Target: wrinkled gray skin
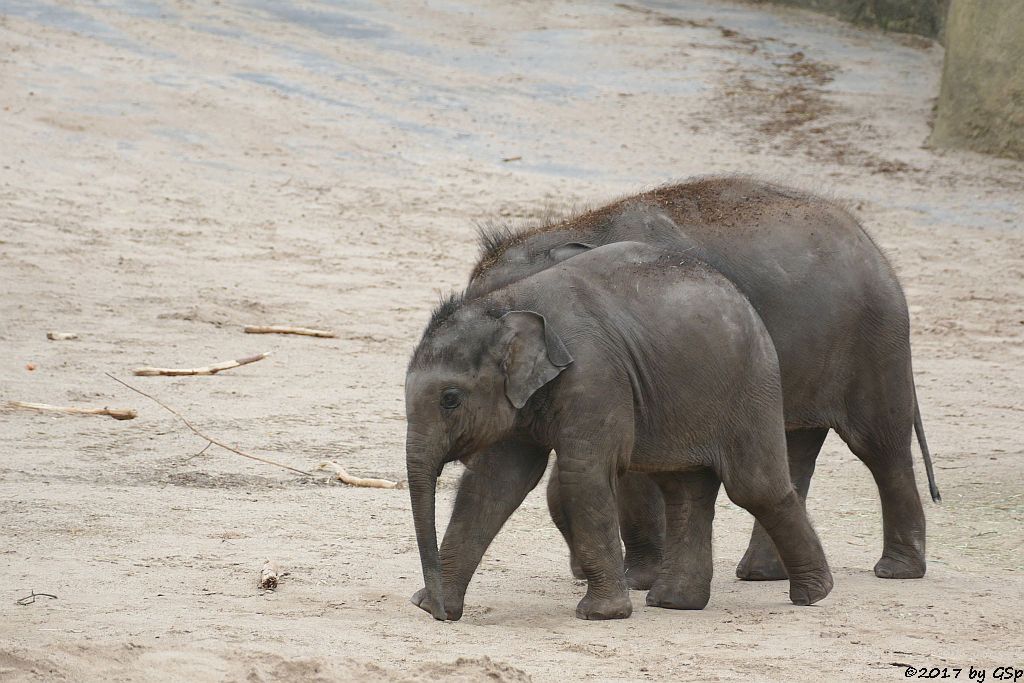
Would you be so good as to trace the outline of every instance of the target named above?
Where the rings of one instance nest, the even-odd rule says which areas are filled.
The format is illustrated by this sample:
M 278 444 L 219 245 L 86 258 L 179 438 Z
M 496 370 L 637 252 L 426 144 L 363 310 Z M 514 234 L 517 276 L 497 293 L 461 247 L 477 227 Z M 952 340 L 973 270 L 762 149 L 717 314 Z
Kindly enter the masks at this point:
M 769 335 L 748 301 L 728 280 L 702 263 L 643 244 L 623 242 L 595 249 L 479 298 L 449 301 L 437 310 L 413 356 L 406 378 L 408 483 L 426 586 L 413 600 L 437 619 L 460 619 L 467 582 L 501 523 L 538 481 L 552 449 L 558 454 L 560 505 L 589 589 L 575 611 L 583 619 L 626 618 L 631 612 L 616 514 L 616 487 L 624 471 L 643 472 L 656 483 L 666 503 L 664 555 L 646 602 L 650 605 L 678 609 L 701 609 L 708 603 L 712 573 L 711 526 L 720 483 L 734 502 L 751 512 L 774 541 L 790 579 L 790 599 L 799 606 L 823 599 L 832 588 L 832 577 L 819 542 L 789 477 L 778 361 Z M 475 487 L 462 482 L 442 552 L 438 553 L 435 520 L 436 480 L 445 463 L 458 459 L 466 463 L 468 479 L 485 478 L 487 495 L 474 495 Z
M 711 177 L 662 188 L 560 222 L 528 230 L 501 232 L 484 237 L 484 252 L 470 280 L 466 295 L 476 297 L 587 251 L 590 247 L 633 239 L 701 259 L 726 276 L 748 297 L 772 336 L 781 368 L 791 477 L 801 498 L 805 500 L 817 456 L 829 428 L 834 429 L 871 471 L 879 490 L 883 515 L 883 551 L 873 571 L 881 578 L 918 578 L 925 574 L 925 521 L 912 470 L 911 431 L 916 425 L 933 499 L 939 500 L 916 401 L 911 365 L 908 312 L 903 292 L 887 260 L 852 216 L 842 208 L 822 198 L 743 177 Z M 663 551 L 664 504 L 656 484 L 647 476 L 629 473 L 619 482 L 619 512 L 629 586 L 646 590 L 654 581 Z M 787 573 L 767 533 L 756 523 L 751 542 L 736 571 L 738 578 L 753 580 L 784 579 Z M 573 549 L 572 531 L 561 509 L 558 462 L 547 489 L 551 515 Z M 460 496 L 493 497 L 498 486 L 469 472 L 461 483 Z M 503 482 L 500 494 L 507 507 L 516 505 L 533 484 L 527 478 Z M 466 523 L 454 515 L 448 534 L 470 533 Z M 463 542 L 446 534 L 444 547 L 460 547 Z M 583 575 L 574 552 L 572 562 L 575 575 Z M 481 453 L 476 460 L 487 461 L 491 454 Z

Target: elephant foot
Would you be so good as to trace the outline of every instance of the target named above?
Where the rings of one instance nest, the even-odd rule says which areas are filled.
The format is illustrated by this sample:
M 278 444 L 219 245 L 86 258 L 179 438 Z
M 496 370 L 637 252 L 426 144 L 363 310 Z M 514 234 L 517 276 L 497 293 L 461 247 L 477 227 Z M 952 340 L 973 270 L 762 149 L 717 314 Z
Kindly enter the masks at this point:
M 923 557 L 915 553 L 916 557 L 909 557 L 903 553 L 898 554 L 886 552 L 876 564 L 874 568 L 875 575 L 880 578 L 891 579 L 911 579 L 922 578 L 926 571 L 926 563 Z
M 788 578 L 788 573 L 773 545 L 770 549 L 756 547 L 752 544 L 748 549 L 736 568 L 736 577 L 742 580 L 753 581 L 768 581 L 783 580 Z
M 419 590 L 411 597 L 410 602 L 426 612 L 433 614 L 434 603 L 425 587 Z M 458 621 L 461 617 L 463 613 L 463 605 L 462 601 L 457 601 L 453 598 L 445 598 L 445 610 L 447 619 L 453 621 Z
M 826 566 L 824 569 L 807 573 L 790 580 L 790 598 L 793 604 L 800 606 L 807 606 L 815 603 L 825 598 L 831 591 L 834 584 L 832 574 Z
M 648 590 L 653 586 L 658 574 L 658 564 L 641 564 L 629 566 L 625 571 L 625 575 L 628 588 L 632 590 Z
M 646 604 L 653 607 L 682 610 L 697 610 L 704 609 L 710 600 L 710 580 L 699 584 L 669 585 L 662 583 L 656 583 L 647 594 Z
M 578 603 L 576 610 L 576 617 L 585 620 L 627 619 L 632 613 L 632 603 L 627 593 L 610 598 L 595 598 L 589 593 Z

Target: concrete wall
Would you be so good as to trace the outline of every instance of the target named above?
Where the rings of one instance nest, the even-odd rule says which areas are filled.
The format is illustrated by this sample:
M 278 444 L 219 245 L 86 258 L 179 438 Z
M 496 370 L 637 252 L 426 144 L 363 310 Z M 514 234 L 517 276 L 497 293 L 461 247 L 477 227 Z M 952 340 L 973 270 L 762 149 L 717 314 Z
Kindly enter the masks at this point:
M 967 148 L 977 151 L 1024 160 L 1024 0 L 952 0 L 946 30 L 946 52 L 936 118 L 931 142 L 936 145 Z
M 855 24 L 875 26 L 887 30 L 923 35 L 932 38 L 939 38 L 942 32 L 949 0 L 753 0 L 757 2 L 772 2 L 800 7 L 824 12 Z M 969 0 L 983 4 L 986 0 Z

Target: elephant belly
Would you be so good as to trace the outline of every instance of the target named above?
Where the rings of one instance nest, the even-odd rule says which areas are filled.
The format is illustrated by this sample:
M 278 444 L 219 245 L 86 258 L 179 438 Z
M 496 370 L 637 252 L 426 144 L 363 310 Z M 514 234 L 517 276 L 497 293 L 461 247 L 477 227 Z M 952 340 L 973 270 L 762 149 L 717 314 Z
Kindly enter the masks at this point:
M 680 444 L 679 439 L 655 435 L 645 435 L 645 437 L 637 439 L 628 464 L 628 471 L 641 473 L 682 472 L 699 470 L 710 466 L 713 461 L 712 448 L 708 446 L 703 447 L 687 444 Z

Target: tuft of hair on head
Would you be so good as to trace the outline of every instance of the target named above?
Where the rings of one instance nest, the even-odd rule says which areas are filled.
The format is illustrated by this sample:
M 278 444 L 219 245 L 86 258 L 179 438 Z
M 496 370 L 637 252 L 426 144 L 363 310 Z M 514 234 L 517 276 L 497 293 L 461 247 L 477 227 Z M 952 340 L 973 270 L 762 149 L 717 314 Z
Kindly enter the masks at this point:
M 479 251 L 479 260 L 484 261 L 498 256 L 504 251 L 515 236 L 516 231 L 510 224 L 491 221 L 477 224 L 476 228 Z
M 411 369 L 423 362 L 429 353 L 428 349 L 430 345 L 425 343 L 428 338 L 448 321 L 462 306 L 465 302 L 464 293 L 453 291 L 446 294 L 441 294 L 440 298 L 434 309 L 421 337 L 421 341 L 414 350 L 407 369 Z
M 477 261 L 470 273 L 470 281 L 471 281 L 500 259 L 506 250 L 519 239 L 523 229 L 515 227 L 508 223 L 493 221 L 489 221 L 476 224 L 477 240 L 479 255 Z
M 432 311 L 431 316 L 424 332 L 425 337 L 442 325 L 453 315 L 459 310 L 465 301 L 465 296 L 463 292 L 452 291 L 446 294 L 442 294 L 439 301 Z

